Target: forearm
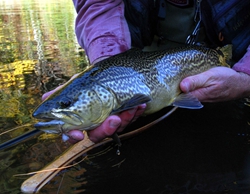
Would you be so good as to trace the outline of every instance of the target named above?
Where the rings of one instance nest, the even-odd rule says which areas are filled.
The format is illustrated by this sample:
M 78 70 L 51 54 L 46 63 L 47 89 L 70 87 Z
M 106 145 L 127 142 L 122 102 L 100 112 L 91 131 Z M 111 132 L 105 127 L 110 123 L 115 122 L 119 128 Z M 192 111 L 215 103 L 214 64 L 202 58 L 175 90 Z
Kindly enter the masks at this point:
M 124 5 L 122 0 L 105 0 L 107 1 L 99 0 L 73 0 L 77 13 L 75 28 L 76 35 L 79 43 L 84 49 L 91 63 L 97 61 L 101 58 L 109 57 L 127 50 L 131 48 L 131 39 L 128 26 L 124 14 Z

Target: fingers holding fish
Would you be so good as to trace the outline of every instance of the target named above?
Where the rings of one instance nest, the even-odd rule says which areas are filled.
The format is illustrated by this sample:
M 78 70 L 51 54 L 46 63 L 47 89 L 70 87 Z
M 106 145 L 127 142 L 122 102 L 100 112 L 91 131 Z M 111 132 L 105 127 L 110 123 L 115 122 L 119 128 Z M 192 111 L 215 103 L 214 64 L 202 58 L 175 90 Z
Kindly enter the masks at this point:
M 88 132 L 89 137 L 91 141 L 96 142 L 98 142 L 106 138 L 107 137 L 112 136 L 117 130 L 121 124 L 122 121 L 121 120 L 119 116 L 113 115 L 111 116 L 110 116 L 98 127 Z
M 142 115 L 146 108 L 146 104 L 141 104 L 143 105 L 140 105 L 132 109 L 125 111 L 121 112 L 119 115 L 119 116 L 121 119 L 121 124 L 117 130 L 117 132 L 119 132 L 123 131 L 126 126 L 133 122 L 139 117 Z
M 43 94 L 42 97 L 42 101 L 43 101 L 47 98 L 57 90 L 61 88 L 63 86 L 59 86 L 55 89 L 50 91 Z
M 93 130 L 90 130 L 88 133 L 90 140 L 94 142 L 98 142 L 102 140 L 107 137 L 111 136 L 115 133 L 118 132 L 122 132 L 128 125 L 134 121 L 140 116 L 142 115 L 146 108 L 146 104 L 142 104 L 134 108 L 124 111 L 123 111 L 118 115 L 112 115 L 107 118 L 100 126 Z
M 248 91 L 244 88 L 242 88 L 242 82 L 246 82 L 250 83 L 250 76 L 246 75 L 247 74 L 237 72 L 232 69 L 225 67 L 215 67 L 199 74 L 192 76 L 186 77 L 188 78 L 183 79 L 180 85 L 181 90 L 185 93 L 191 92 L 195 97 L 204 102 L 215 102 L 232 100 L 238 98 L 246 96 L 246 94 L 242 91 Z
M 137 109 L 137 110 L 132 121 L 133 122 L 137 120 L 144 112 L 146 109 L 147 104 L 146 106 L 146 104 L 142 104 L 138 106 Z
M 84 133 L 82 131 L 78 130 L 72 130 L 68 132 L 67 135 L 69 137 L 68 142 L 71 142 L 69 143 L 74 144 L 78 142 L 79 141 L 83 140 L 84 138 Z

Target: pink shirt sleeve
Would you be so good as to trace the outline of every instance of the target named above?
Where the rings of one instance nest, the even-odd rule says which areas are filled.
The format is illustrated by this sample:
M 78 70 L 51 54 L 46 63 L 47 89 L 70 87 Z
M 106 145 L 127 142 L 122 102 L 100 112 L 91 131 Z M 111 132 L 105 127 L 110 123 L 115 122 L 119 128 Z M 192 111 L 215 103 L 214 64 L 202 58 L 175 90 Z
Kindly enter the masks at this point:
M 242 72 L 247 74 L 250 75 L 250 44 L 249 46 L 246 53 L 241 60 L 234 65 L 233 68 L 235 71 Z
M 82 48 L 84 48 L 87 55 L 91 63 L 100 58 L 101 57 L 108 57 L 125 51 L 131 48 L 131 39 L 129 30 L 124 14 L 124 5 L 122 0 L 105 0 L 107 1 L 99 0 L 73 0 L 75 8 L 77 12 L 77 16 L 75 24 L 75 30 L 78 41 Z

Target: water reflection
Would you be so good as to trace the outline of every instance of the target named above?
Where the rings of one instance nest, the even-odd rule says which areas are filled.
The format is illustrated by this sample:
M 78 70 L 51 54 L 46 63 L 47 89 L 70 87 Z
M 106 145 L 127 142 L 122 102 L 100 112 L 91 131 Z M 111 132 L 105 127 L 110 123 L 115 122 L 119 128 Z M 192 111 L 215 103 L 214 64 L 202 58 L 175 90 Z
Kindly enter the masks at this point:
M 41 101 L 41 95 L 45 92 L 50 90 L 63 83 L 67 80 L 74 74 L 82 70 L 87 64 L 84 52 L 79 46 L 75 37 L 74 28 L 75 11 L 71 0 L 22 0 L 18 1 L 12 0 L 0 0 L 0 101 L 0 144 L 23 133 L 33 129 L 32 125 L 35 121 L 31 116 L 32 111 Z M 14 178 L 13 175 L 23 172 L 28 172 L 41 169 L 45 165 L 56 157 L 66 149 L 69 145 L 61 142 L 61 138 L 56 136 L 48 136 L 44 135 L 32 139 L 25 143 L 3 151 L 0 154 L 1 161 L 0 164 L 0 187 L 1 193 L 19 192 L 23 178 Z M 5 133 L 9 129 L 16 129 L 12 131 Z
M 31 110 L 39 103 L 41 94 L 55 87 L 66 80 L 71 76 L 82 69 L 87 63 L 84 57 L 84 53 L 77 43 L 74 33 L 74 24 L 75 12 L 71 1 L 67 0 L 55 1 L 32 1 L 28 0 L 14 1 L 9 1 L 5 0 L 0 2 L 0 56 L 0 94 L 3 107 L 9 107 L 6 113 L 6 108 L 2 108 L 0 112 L 1 118 L 12 118 L 14 120 L 21 115 L 25 115 L 29 118 Z M 32 120 L 27 118 L 16 122 L 19 124 L 30 122 Z M 5 130 L 4 124 L 0 124 Z

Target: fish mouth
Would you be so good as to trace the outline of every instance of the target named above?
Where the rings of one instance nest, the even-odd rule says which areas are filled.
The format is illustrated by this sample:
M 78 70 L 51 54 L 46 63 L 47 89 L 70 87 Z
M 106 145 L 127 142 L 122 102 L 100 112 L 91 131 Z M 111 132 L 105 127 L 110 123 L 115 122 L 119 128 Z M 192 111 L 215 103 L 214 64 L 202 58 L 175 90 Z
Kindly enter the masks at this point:
M 84 122 L 84 120 L 79 115 L 75 113 L 70 111 L 52 110 L 51 112 L 47 113 L 40 113 L 34 112 L 32 116 L 40 120 L 48 121 L 49 124 L 51 120 L 53 124 L 55 120 L 56 122 L 57 120 L 59 124 L 60 123 L 59 121 L 73 125 L 78 126 L 78 125 L 82 125 Z M 41 122 L 44 123 L 46 122 Z
M 35 118 L 42 119 L 42 121 L 35 124 L 34 127 L 45 132 L 50 133 L 63 133 L 68 131 L 72 129 L 81 129 L 82 126 L 84 122 L 82 118 L 78 115 L 72 112 L 64 111 L 56 112 L 58 111 L 53 111 L 49 113 L 42 115 L 40 113 L 39 117 L 37 117 Z
M 62 134 L 66 133 L 71 130 L 74 129 L 81 130 L 82 128 L 82 126 L 81 125 L 77 125 L 65 122 L 61 120 L 50 120 L 46 119 L 43 121 L 39 122 L 35 124 L 34 125 L 35 128 L 43 131 L 47 133 L 58 134 Z
M 37 129 L 44 131 L 48 133 L 58 134 L 59 133 L 63 133 L 63 125 L 66 123 L 60 120 L 50 120 L 52 121 L 40 122 L 37 123 L 33 126 Z

